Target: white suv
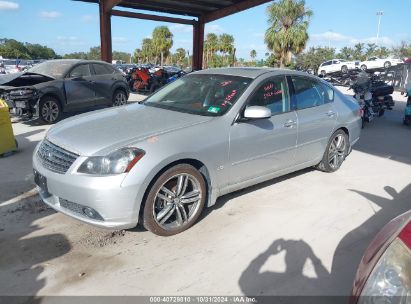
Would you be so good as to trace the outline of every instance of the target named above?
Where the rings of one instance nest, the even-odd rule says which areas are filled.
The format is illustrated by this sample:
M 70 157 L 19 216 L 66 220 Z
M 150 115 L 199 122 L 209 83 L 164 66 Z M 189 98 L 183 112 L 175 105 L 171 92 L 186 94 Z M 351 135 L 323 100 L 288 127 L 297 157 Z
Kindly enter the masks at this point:
M 363 70 L 379 68 L 389 68 L 398 64 L 403 63 L 402 59 L 388 58 L 383 59 L 378 57 L 370 57 L 365 61 L 361 62 L 361 69 Z
M 319 68 L 318 71 L 318 75 L 323 75 L 323 76 L 329 73 L 342 71 L 341 72 L 346 74 L 349 70 L 353 70 L 359 68 L 359 62 L 350 62 L 343 59 L 334 59 L 322 63 Z

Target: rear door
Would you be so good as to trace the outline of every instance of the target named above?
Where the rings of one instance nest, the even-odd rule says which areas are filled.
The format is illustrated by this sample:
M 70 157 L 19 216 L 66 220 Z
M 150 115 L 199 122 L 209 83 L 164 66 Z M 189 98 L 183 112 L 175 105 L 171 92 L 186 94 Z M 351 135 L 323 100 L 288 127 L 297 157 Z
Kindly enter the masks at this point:
M 103 105 L 108 105 L 112 104 L 112 93 L 113 95 L 112 89 L 113 85 L 116 80 L 115 76 L 115 69 L 107 64 L 101 63 L 92 63 L 93 71 L 94 72 L 93 79 L 96 85 L 96 104 Z
M 90 64 L 86 63 L 77 65 L 69 72 L 64 81 L 64 85 L 65 89 L 67 104 L 67 109 L 70 110 L 93 106 L 96 98 L 96 87 L 92 77 Z
M 296 105 L 296 110 L 298 121 L 298 136 L 296 154 L 296 164 L 302 164 L 320 160 L 323 156 L 328 141 L 335 127 L 336 123 L 337 114 L 334 108 L 333 99 L 334 101 L 334 90 L 329 86 L 313 78 L 301 76 L 290 76 L 289 78 L 293 92 L 292 96 L 294 104 Z

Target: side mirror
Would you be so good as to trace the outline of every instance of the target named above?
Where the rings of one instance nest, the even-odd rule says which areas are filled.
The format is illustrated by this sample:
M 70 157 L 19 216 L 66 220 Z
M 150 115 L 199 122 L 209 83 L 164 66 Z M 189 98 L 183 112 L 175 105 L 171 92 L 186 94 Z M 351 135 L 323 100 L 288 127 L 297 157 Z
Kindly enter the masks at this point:
M 266 107 L 260 106 L 249 106 L 251 107 L 247 107 L 244 112 L 244 118 L 249 119 L 263 119 L 270 118 L 271 116 L 271 110 Z

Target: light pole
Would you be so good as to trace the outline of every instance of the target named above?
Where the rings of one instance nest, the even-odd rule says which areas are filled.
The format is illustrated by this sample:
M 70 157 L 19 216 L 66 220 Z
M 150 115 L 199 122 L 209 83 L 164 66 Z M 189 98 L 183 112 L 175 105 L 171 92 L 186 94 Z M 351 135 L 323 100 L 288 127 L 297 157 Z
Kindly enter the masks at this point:
M 378 23 L 377 32 L 376 43 L 378 46 L 378 43 L 380 31 L 381 18 L 383 14 L 383 11 L 379 11 L 375 14 L 378 16 Z

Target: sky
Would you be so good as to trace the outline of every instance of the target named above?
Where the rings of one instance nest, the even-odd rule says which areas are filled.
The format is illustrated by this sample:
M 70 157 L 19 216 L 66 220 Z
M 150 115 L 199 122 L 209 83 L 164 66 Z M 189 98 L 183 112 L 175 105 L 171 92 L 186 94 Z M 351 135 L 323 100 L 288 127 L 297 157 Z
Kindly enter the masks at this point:
M 12 38 L 23 42 L 38 43 L 52 48 L 59 54 L 82 51 L 86 51 L 91 47 L 100 45 L 99 33 L 98 5 L 70 0 L 0 0 L 0 38 Z M 310 38 L 307 46 L 330 46 L 338 49 L 344 46 L 350 46 L 359 42 L 369 43 L 376 42 L 378 22 L 377 11 L 384 11 L 381 20 L 379 45 L 390 47 L 397 45 L 402 41 L 411 41 L 411 0 L 306 0 L 306 6 L 314 12 L 308 31 Z M 266 10 L 268 3 L 216 21 L 206 25 L 206 33 L 213 32 L 217 34 L 226 33 L 234 35 L 238 58 L 250 59 L 250 50 L 256 49 L 258 58 L 264 58 L 267 51 L 264 41 L 264 33 L 268 26 Z M 136 48 L 140 47 L 142 39 L 149 37 L 156 26 L 168 25 L 174 36 L 174 45 L 172 51 L 181 46 L 191 52 L 192 46 L 192 26 L 117 17 L 112 17 L 112 30 L 113 50 L 122 51 L 132 53 Z

